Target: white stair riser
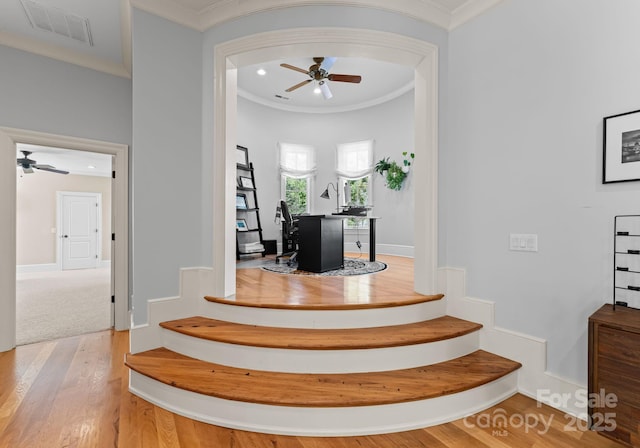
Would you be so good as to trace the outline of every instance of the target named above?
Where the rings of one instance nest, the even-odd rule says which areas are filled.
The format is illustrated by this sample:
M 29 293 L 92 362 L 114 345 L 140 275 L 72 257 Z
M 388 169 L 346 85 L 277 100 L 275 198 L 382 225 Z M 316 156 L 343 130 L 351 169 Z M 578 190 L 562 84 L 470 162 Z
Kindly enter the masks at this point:
M 435 300 L 417 304 L 379 308 L 363 309 L 322 310 L 300 310 L 251 307 L 211 302 L 205 308 L 206 317 L 231 322 L 252 325 L 292 328 L 340 329 L 345 328 L 364 328 L 408 324 L 445 316 L 446 305 L 444 300 Z
M 231 344 L 212 341 L 192 337 L 163 328 L 163 346 L 171 350 L 193 358 L 224 365 L 257 370 L 298 373 L 348 373 L 386 371 L 417 367 L 439 363 L 469 354 L 479 349 L 479 332 L 474 332 L 460 337 L 423 344 L 373 349 L 343 350 L 316 350 L 282 349 Z
M 130 379 L 131 392 L 163 408 L 192 419 L 220 426 L 263 433 L 306 436 L 350 436 L 388 433 L 412 430 L 455 420 L 491 407 L 517 392 L 517 371 L 488 384 L 459 393 L 418 401 L 385 405 L 329 408 L 275 406 L 227 400 L 194 393 L 166 385 L 132 371 Z

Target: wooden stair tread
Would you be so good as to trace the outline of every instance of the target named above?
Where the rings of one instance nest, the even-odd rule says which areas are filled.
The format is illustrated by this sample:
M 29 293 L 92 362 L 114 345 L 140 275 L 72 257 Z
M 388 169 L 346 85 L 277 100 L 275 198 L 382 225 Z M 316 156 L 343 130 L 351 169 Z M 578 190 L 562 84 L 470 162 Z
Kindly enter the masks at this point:
M 146 352 L 126 355 L 125 364 L 134 371 L 168 385 L 197 393 L 229 400 L 283 406 L 306 407 L 336 407 L 367 406 L 406 402 L 438 397 L 464 391 L 489 383 L 520 368 L 521 364 L 481 350 L 459 358 L 430 366 L 382 372 L 335 374 L 301 374 L 260 371 L 226 366 L 202 361 L 173 352 L 165 348 L 158 348 Z
M 234 323 L 197 316 L 160 323 L 163 328 L 190 336 L 213 341 L 242 345 L 286 349 L 326 350 L 363 349 L 393 347 L 434 342 L 461 336 L 481 329 L 482 325 L 449 316 L 445 316 L 426 321 L 402 325 L 368 328 L 330 329 L 308 329 L 269 327 Z
M 366 309 L 385 308 L 417 304 L 443 299 L 444 294 L 424 295 L 415 293 L 411 296 L 401 297 L 397 297 L 393 299 L 378 299 L 374 301 L 356 302 L 338 302 L 328 301 L 323 297 L 319 298 L 305 297 L 306 302 L 295 303 L 268 299 L 261 301 L 253 296 L 250 300 L 221 298 L 210 296 L 203 297 L 209 302 L 239 306 L 262 308 L 299 310 L 335 310 Z

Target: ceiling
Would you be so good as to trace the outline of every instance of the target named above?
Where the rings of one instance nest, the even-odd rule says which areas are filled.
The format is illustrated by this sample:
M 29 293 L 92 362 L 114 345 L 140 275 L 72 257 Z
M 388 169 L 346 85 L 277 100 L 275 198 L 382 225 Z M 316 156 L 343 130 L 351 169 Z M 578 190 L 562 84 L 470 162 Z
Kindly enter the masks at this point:
M 17 158 L 23 158 L 22 150 L 31 151 L 28 159 L 35 160 L 38 164 L 49 165 L 61 170 L 69 171 L 69 174 L 107 177 L 111 177 L 112 167 L 112 155 L 82 151 L 24 144 L 17 144 Z M 39 170 L 34 170 L 34 173 L 25 175 L 33 176 L 42 175 L 61 175 Z M 22 173 L 22 169 L 17 167 L 19 177 Z
M 0 44 L 122 77 L 131 78 L 131 7 L 138 8 L 200 31 L 204 31 L 217 24 L 258 12 L 307 5 L 340 5 L 369 7 L 394 12 L 450 30 L 486 11 L 504 0 L 407 0 L 401 1 L 379 0 L 0 0 Z M 307 59 L 294 59 L 274 61 L 262 65 L 268 74 L 260 78 L 256 74 L 258 66 L 240 67 L 238 74 L 238 94 L 255 102 L 286 110 L 312 112 L 335 112 L 367 107 L 392 99 L 411 89 L 413 85 L 413 69 L 393 64 L 361 58 L 333 56 L 339 57 L 330 73 L 362 75 L 361 84 L 329 82 L 334 97 L 327 101 L 320 95 L 314 95 L 312 85 L 307 85 L 289 93 L 283 90 L 306 79 L 305 74 L 282 68 L 278 65 L 282 62 L 307 69 L 312 63 L 313 54 Z M 64 159 L 56 159 L 54 164 L 46 159 L 55 149 L 38 150 L 42 157 L 36 161 L 67 169 L 71 167 L 71 162 Z M 85 160 L 78 167 L 94 164 Z

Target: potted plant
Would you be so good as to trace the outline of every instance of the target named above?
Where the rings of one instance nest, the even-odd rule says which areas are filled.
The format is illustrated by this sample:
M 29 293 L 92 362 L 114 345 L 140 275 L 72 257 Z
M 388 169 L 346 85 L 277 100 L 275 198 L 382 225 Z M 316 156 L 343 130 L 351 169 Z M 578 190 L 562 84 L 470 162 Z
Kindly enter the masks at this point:
M 403 152 L 402 154 L 404 159 L 402 165 L 398 165 L 395 161 L 390 161 L 389 157 L 384 158 L 377 162 L 374 168 L 374 171 L 382 175 L 386 181 L 385 183 L 388 188 L 397 191 L 401 189 L 404 181 L 409 171 L 409 167 L 411 166 L 411 162 L 415 157 L 414 153 Z

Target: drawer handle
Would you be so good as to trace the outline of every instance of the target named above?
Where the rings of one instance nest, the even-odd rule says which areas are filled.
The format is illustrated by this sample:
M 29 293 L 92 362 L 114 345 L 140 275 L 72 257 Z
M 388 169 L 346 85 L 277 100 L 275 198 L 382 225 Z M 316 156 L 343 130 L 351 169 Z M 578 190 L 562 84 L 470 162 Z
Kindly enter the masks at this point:
M 629 234 L 629 232 L 627 231 L 619 231 L 618 230 L 617 235 L 622 236 L 628 236 Z
M 632 250 L 630 249 L 626 252 L 629 254 L 640 254 L 640 250 Z
M 636 291 L 640 291 L 640 286 L 633 286 L 629 285 L 628 288 L 630 290 Z
M 627 267 L 616 267 L 616 270 L 619 271 L 629 271 L 629 268 Z

